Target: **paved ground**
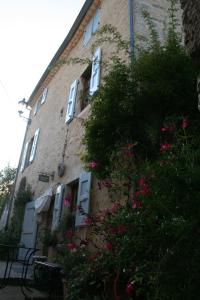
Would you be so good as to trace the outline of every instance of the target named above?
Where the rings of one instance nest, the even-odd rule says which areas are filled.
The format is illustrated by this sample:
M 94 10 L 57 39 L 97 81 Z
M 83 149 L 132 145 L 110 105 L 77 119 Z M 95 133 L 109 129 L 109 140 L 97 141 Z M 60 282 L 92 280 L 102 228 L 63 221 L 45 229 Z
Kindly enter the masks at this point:
M 12 279 L 12 285 L 8 285 L 5 287 L 0 289 L 0 300 L 24 300 L 25 298 L 23 294 L 19 285 L 19 279 L 21 276 L 22 269 L 22 265 L 20 264 L 15 263 L 12 268 L 10 276 Z M 48 299 L 47 295 L 36 290 L 32 289 L 32 293 L 28 292 L 25 290 L 28 295 L 29 299 Z M 0 261 L 0 279 L 1 283 L 3 278 L 6 265 L 6 263 L 2 261 Z M 33 271 L 31 268 L 28 271 L 28 276 L 27 274 L 28 279 L 33 278 Z
M 10 277 L 13 278 L 19 278 L 21 277 L 22 269 L 22 264 L 16 263 L 14 263 L 11 269 L 11 272 Z M 0 278 L 3 278 L 5 269 L 6 267 L 6 262 L 2 261 L 0 261 Z M 27 276 L 28 279 L 32 278 L 33 274 L 33 270 L 30 266 L 28 269 Z
M 24 296 L 23 296 L 21 291 L 20 288 L 21 287 L 10 286 L 8 286 L 2 289 L 0 289 L 0 299 L 3 300 L 24 300 Z
M 22 294 L 21 288 L 18 286 L 11 286 L 9 285 L 2 289 L 0 289 L 0 299 L 3 300 L 18 300 L 33 299 L 33 300 L 37 299 L 46 300 L 48 299 L 48 295 L 40 292 L 36 290 L 32 290 L 32 293 L 28 292 L 27 293 L 28 298 L 24 298 L 26 297 Z

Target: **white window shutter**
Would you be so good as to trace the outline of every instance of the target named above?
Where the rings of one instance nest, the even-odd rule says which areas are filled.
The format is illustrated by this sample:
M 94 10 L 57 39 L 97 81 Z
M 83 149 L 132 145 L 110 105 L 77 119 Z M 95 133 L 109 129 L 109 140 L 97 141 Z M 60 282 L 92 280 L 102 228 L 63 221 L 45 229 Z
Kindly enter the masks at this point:
M 32 162 L 34 159 L 36 151 L 38 141 L 40 129 L 38 128 L 35 133 L 32 146 L 31 150 L 30 159 L 29 157 L 29 162 Z
M 46 89 L 44 90 L 42 95 L 41 98 L 41 104 L 43 104 L 46 100 L 47 95 L 48 91 L 48 88 L 44 88 Z
M 92 34 L 93 24 L 93 17 L 88 24 L 85 29 L 83 41 L 84 46 L 86 46 L 91 38 Z
M 34 115 L 36 115 L 39 108 L 39 103 L 40 103 L 39 99 L 36 103 L 34 111 Z
M 63 198 L 65 188 L 65 184 L 60 184 L 57 188 L 55 198 L 53 213 L 52 224 L 51 229 L 52 231 L 57 230 L 60 223 L 61 214 Z
M 92 70 L 90 85 L 90 95 L 94 95 L 92 94 L 99 88 L 100 78 L 100 71 L 101 53 L 101 48 L 98 48 L 95 52 L 94 57 L 93 55 Z
M 75 80 L 72 84 L 70 88 L 69 99 L 68 97 L 67 111 L 66 118 L 65 122 L 67 123 L 71 121 L 73 118 L 75 110 L 75 106 L 77 90 L 78 85 L 79 81 L 77 80 Z
M 93 18 L 93 22 L 92 33 L 95 33 L 97 30 L 99 26 L 100 20 L 100 9 L 97 9 L 97 10 Z
M 20 171 L 23 172 L 23 171 L 25 167 L 27 154 L 29 143 L 28 141 L 25 145 L 22 158 Z
M 84 221 L 87 216 L 88 212 L 89 214 L 90 198 L 91 180 L 91 173 L 89 172 L 84 172 L 80 174 L 79 182 L 78 193 L 77 206 L 81 208 L 79 209 L 77 209 L 76 214 L 75 226 L 85 226 Z M 85 213 L 81 213 L 82 210 Z

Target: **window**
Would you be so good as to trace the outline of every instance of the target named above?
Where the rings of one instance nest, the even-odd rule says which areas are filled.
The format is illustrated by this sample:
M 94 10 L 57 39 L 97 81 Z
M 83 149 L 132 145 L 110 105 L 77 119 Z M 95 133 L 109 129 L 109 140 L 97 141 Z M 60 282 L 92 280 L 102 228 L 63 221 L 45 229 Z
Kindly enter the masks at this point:
M 75 110 L 75 105 L 77 92 L 77 88 L 78 86 L 79 80 L 75 80 L 72 84 L 70 88 L 69 99 L 68 97 L 67 111 L 66 118 L 65 122 L 68 123 L 73 119 Z
M 63 198 L 65 189 L 65 185 L 64 184 L 60 184 L 57 188 L 55 197 L 53 213 L 52 223 L 51 230 L 53 231 L 57 230 L 60 223 L 62 207 Z
M 92 94 L 99 88 L 100 78 L 100 72 L 101 54 L 101 48 L 98 48 L 95 52 L 93 57 L 92 66 L 92 70 L 90 84 L 90 95 L 94 95 Z
M 84 72 L 81 77 L 81 81 L 82 87 L 80 103 L 80 108 L 81 112 L 89 103 L 90 93 L 90 83 L 92 72 L 92 64 L 90 64 Z
M 100 21 L 100 9 L 98 8 L 95 13 L 94 15 L 88 24 L 85 29 L 83 41 L 85 47 L 86 46 L 91 38 L 92 34 L 94 34 L 98 28 Z
M 42 94 L 39 98 L 37 102 L 36 103 L 34 111 L 34 115 L 36 115 L 39 110 L 41 106 L 41 105 L 45 103 L 48 91 L 48 87 L 47 89 L 46 87 Z
M 24 150 L 21 163 L 21 169 L 20 167 L 21 172 L 31 163 L 32 163 L 35 157 L 37 145 L 38 143 L 40 129 L 38 128 L 35 133 L 33 137 L 25 144 L 24 149 Z
M 100 74 L 101 52 L 101 48 L 97 48 L 95 52 L 93 57 L 92 62 L 86 69 L 82 75 L 81 74 L 80 80 L 75 80 L 71 85 L 68 100 L 66 112 L 66 117 L 65 121 L 66 123 L 70 123 L 74 117 L 75 111 L 75 110 L 79 112 L 81 111 L 88 105 L 90 98 L 94 93 L 94 92 L 98 90 L 100 82 Z M 78 97 L 80 101 L 80 105 L 79 106 L 79 101 L 78 104 L 79 108 L 75 106 L 77 105 L 76 104 L 77 92 L 79 83 L 80 81 L 81 85 L 80 97 Z
M 88 213 L 89 215 L 90 199 L 91 179 L 91 173 L 89 172 L 84 172 L 80 174 L 79 181 L 78 191 L 77 200 L 77 207 L 80 208 L 76 210 L 76 213 L 75 226 L 83 226 L 85 225 L 84 221 L 87 216 Z

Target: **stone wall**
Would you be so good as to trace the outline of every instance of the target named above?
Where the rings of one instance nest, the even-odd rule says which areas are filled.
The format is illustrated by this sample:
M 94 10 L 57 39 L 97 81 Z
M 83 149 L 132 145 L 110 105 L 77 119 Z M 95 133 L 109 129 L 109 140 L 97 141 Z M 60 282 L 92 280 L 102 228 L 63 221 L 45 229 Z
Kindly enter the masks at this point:
M 188 52 L 192 57 L 196 58 L 200 58 L 200 1 L 198 0 L 180 0 L 183 10 L 183 24 L 185 35 L 185 44 Z

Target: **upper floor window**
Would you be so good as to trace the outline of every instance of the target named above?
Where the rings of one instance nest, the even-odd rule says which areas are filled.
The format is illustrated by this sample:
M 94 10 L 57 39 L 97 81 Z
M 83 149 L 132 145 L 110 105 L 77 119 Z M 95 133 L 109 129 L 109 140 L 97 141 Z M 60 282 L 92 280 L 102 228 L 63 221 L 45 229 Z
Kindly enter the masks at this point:
M 87 25 L 85 29 L 83 41 L 84 46 L 86 46 L 91 38 L 92 34 L 94 34 L 98 28 L 98 27 L 100 23 L 100 9 L 98 8 L 95 13 L 93 17 L 92 17 L 90 21 Z
M 38 128 L 35 132 L 34 136 L 25 144 L 24 150 L 21 163 L 21 169 L 20 167 L 21 172 L 31 163 L 32 163 L 35 157 L 37 145 L 38 143 L 40 129 Z
M 69 96 L 67 106 L 67 111 L 66 118 L 65 122 L 68 123 L 73 119 L 76 108 L 76 102 L 77 94 L 79 83 L 81 83 L 80 98 L 79 96 L 80 106 L 80 111 L 81 111 L 88 105 L 90 98 L 94 93 L 94 92 L 98 90 L 100 82 L 100 75 L 101 67 L 100 69 L 101 57 L 101 48 L 97 48 L 95 52 L 93 57 L 92 62 L 86 69 L 83 73 L 80 78 L 80 80 L 76 80 L 71 84 Z
M 81 111 L 89 104 L 90 94 L 90 84 L 92 72 L 92 64 L 90 64 L 86 69 L 83 74 L 82 74 L 80 79 L 81 79 L 82 88 L 81 92 L 80 107 L 80 111 Z
M 38 111 L 39 110 L 41 105 L 46 101 L 47 94 L 48 92 L 48 88 L 45 88 L 45 89 L 42 94 L 39 98 L 37 102 L 36 103 L 34 111 L 34 115 L 36 115 Z

